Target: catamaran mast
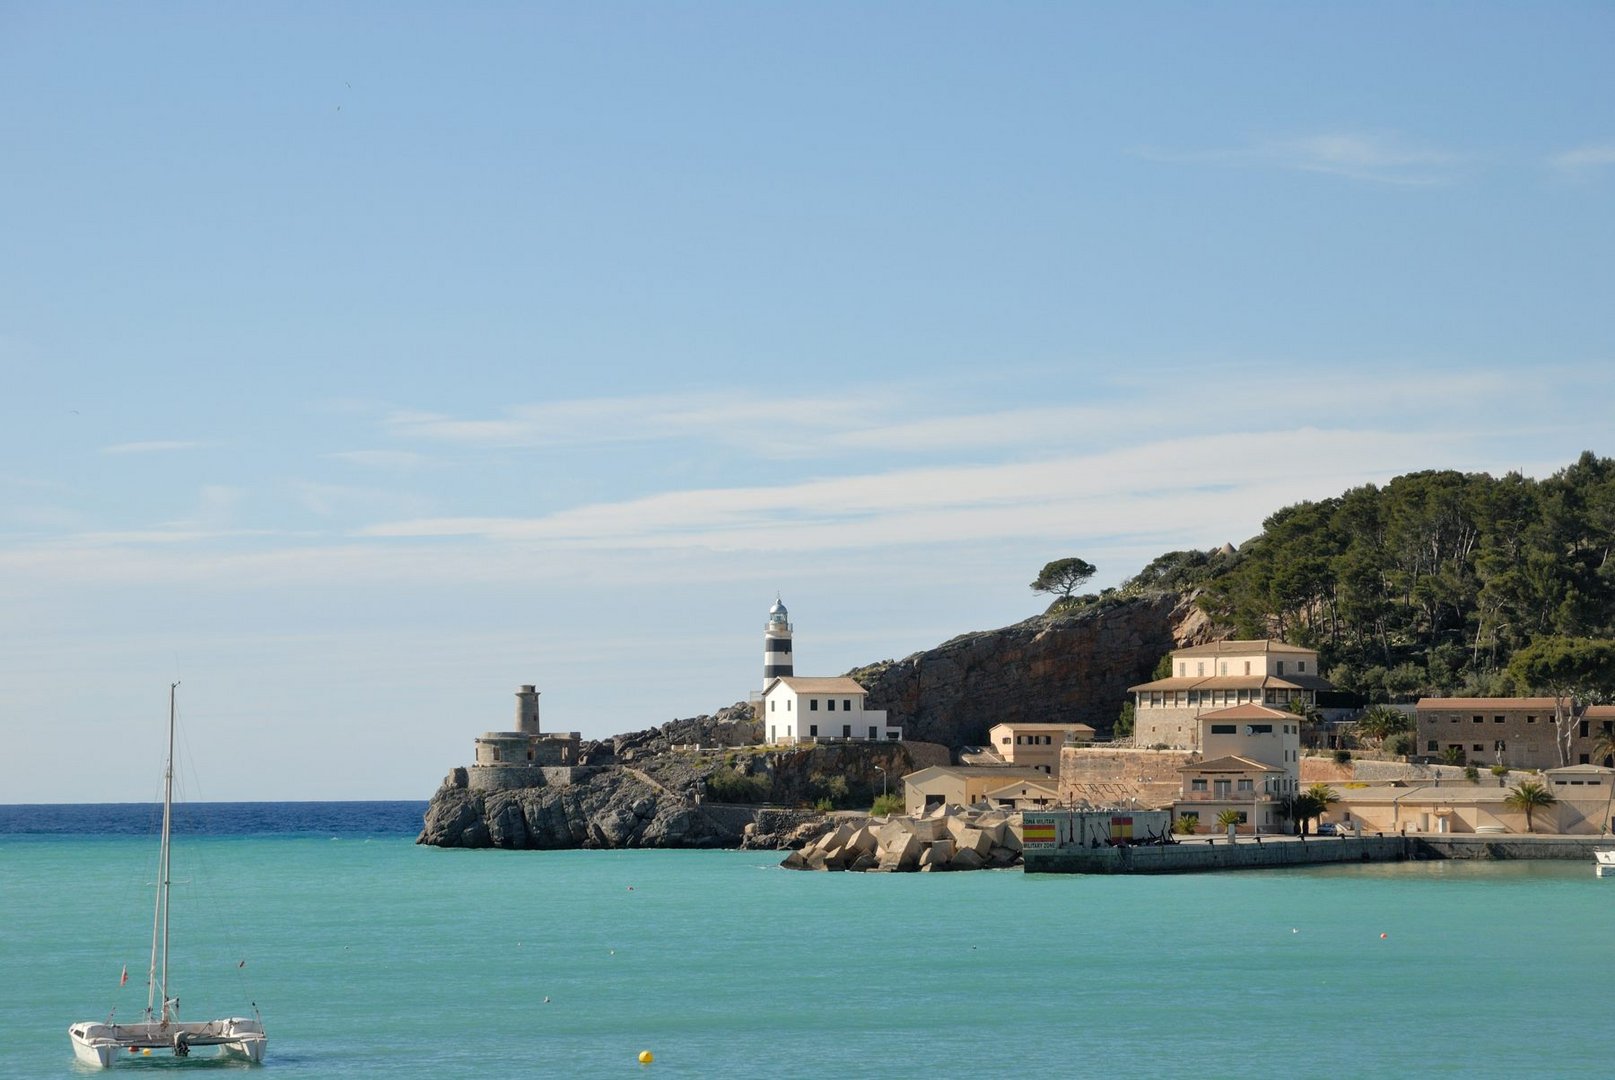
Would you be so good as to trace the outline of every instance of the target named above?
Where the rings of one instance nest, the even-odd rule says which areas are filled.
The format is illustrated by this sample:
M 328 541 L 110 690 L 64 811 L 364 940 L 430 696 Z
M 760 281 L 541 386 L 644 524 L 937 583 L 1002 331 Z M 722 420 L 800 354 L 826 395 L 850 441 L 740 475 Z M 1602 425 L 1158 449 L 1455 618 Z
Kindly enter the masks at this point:
M 165 774 L 164 802 L 151 956 L 148 972 L 148 998 L 145 1014 L 147 1022 L 153 1018 L 154 993 L 160 989 L 162 997 L 160 1019 L 164 1024 L 170 1019 L 169 1000 L 167 983 L 168 957 L 171 816 L 176 704 L 177 681 L 170 685 L 170 716 Z M 159 984 L 158 971 L 159 943 L 161 950 L 161 976 Z

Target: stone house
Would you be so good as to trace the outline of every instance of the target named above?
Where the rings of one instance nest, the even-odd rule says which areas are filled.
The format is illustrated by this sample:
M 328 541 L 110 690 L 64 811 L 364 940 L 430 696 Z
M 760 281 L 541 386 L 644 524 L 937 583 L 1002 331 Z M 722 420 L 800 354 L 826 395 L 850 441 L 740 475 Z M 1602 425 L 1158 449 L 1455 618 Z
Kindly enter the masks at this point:
M 1294 702 L 1316 707 L 1319 693 L 1334 693 L 1334 686 L 1319 674 L 1317 651 L 1268 639 L 1223 641 L 1173 651 L 1171 676 L 1128 688 L 1134 699 L 1135 745 L 1206 752 L 1198 742 L 1202 729 L 1197 720 L 1205 712 L 1250 704 L 1285 711 Z
M 1454 697 L 1421 699 L 1416 706 L 1415 733 L 1417 755 L 1427 760 L 1456 756 L 1462 762 L 1482 767 L 1499 764 L 1514 768 L 1549 769 L 1561 766 L 1555 718 L 1555 700 L 1550 697 Z M 1601 736 L 1615 732 L 1615 706 L 1572 707 L 1573 723 L 1570 742 L 1570 764 L 1601 764 L 1590 761 L 1593 748 Z
M 995 725 L 989 730 L 989 744 L 995 754 L 1009 764 L 1037 768 L 1051 776 L 1059 773 L 1061 749 L 1067 745 L 1083 745 L 1093 742 L 1096 732 L 1090 725 L 1076 723 L 1035 723 L 1008 722 Z

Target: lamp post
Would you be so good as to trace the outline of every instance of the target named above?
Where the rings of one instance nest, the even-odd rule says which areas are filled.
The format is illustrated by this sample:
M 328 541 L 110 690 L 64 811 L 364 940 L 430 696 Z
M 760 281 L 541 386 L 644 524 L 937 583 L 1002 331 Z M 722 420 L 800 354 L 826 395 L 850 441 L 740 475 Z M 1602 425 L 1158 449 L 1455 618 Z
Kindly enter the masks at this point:
M 882 798 L 885 799 L 887 795 L 887 774 L 885 768 L 875 764 L 874 768 L 882 775 Z

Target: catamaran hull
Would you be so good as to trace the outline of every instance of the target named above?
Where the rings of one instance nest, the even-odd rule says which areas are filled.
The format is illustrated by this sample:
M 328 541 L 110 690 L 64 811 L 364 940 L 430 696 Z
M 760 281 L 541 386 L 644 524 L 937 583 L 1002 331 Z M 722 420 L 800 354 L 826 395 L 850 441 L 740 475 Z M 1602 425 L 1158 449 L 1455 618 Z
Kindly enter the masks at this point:
M 84 1022 L 70 1026 L 69 1033 L 76 1060 L 95 1067 L 111 1068 L 120 1060 L 137 1055 L 163 1053 L 186 1057 L 199 1048 L 219 1047 L 218 1053 L 198 1055 L 203 1058 L 225 1056 L 239 1058 L 254 1064 L 261 1064 L 268 1040 L 259 1021 L 244 1017 L 204 1022 L 187 1022 L 112 1024 Z

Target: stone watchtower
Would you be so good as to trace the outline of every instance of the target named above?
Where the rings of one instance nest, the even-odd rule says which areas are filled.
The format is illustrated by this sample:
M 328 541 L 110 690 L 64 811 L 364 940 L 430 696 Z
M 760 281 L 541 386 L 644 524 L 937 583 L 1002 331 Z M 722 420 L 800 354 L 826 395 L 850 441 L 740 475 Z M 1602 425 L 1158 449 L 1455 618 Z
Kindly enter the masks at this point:
M 523 684 L 516 693 L 515 730 L 487 732 L 475 740 L 475 758 L 468 775 L 468 784 L 473 790 L 494 791 L 570 784 L 593 770 L 577 767 L 582 736 L 577 732 L 543 734 L 540 727 L 539 694 L 534 684 Z
M 764 678 L 763 688 L 765 692 L 774 679 L 793 676 L 792 630 L 787 611 L 779 597 L 771 608 L 765 633 Z
M 534 684 L 523 684 L 517 692 L 516 721 L 516 730 L 527 735 L 539 735 L 541 731 L 539 717 L 539 694 Z

